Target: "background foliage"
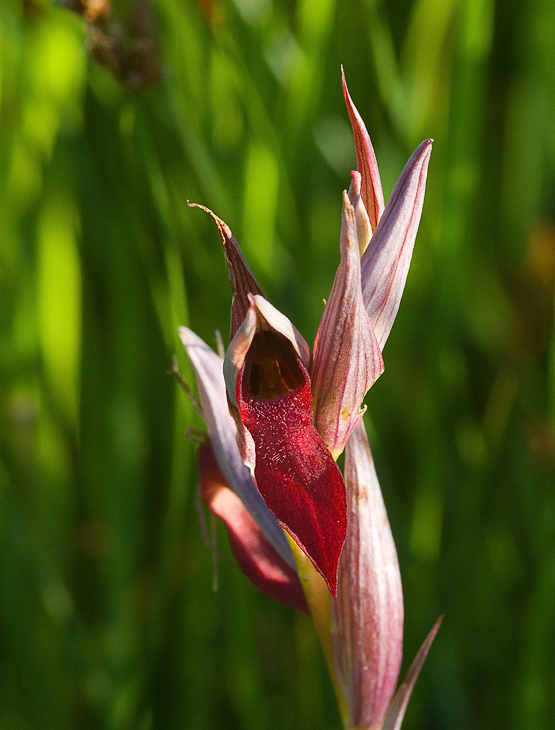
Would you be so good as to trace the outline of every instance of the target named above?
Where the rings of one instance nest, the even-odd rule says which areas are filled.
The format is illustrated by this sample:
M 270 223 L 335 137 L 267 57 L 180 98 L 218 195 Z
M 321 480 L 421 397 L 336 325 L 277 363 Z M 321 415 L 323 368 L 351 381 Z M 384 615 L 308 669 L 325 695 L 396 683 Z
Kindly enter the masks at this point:
M 81 14 L 39 0 L 2 0 L 0 18 L 0 729 L 331 729 L 340 725 L 311 623 L 257 593 L 230 562 L 219 561 L 219 593 L 212 593 L 213 563 L 196 516 L 194 444 L 184 437 L 187 426 L 202 426 L 167 371 L 176 352 L 186 379 L 193 379 L 175 331 L 186 323 L 213 345 L 215 328 L 227 337 L 229 293 L 217 232 L 206 214 L 186 207 L 187 198 L 206 204 L 229 223 L 267 294 L 312 338 L 337 265 L 341 190 L 348 185 L 354 153 L 340 86 L 340 63 L 374 141 L 387 197 L 411 150 L 425 137 L 435 138 L 423 217 L 404 300 L 385 352 L 386 371 L 367 397 L 370 435 L 400 557 L 406 600 L 406 666 L 439 613 L 447 614 L 409 707 L 405 728 L 549 729 L 555 723 L 555 343 L 552 314 L 555 271 L 555 4 L 550 0 L 350 0 L 152 0 L 114 0 L 112 22 L 103 19 L 104 0 L 72 3 Z

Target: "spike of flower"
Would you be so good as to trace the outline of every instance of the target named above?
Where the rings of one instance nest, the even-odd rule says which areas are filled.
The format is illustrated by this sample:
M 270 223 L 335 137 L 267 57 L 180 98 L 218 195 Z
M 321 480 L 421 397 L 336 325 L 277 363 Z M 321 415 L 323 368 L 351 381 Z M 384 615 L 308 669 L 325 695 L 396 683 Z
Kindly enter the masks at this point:
M 379 493 L 368 445 L 360 436 L 363 396 L 384 368 L 381 355 L 401 299 L 421 212 L 431 141 L 424 142 L 409 159 L 385 209 L 378 168 L 369 135 L 351 99 L 343 75 L 343 90 L 354 134 L 358 170 L 353 173 L 348 196 L 344 195 L 341 237 L 341 261 L 315 342 L 313 363 L 309 347 L 290 321 L 267 302 L 227 224 L 205 208 L 217 223 L 226 258 L 233 297 L 230 340 L 222 375 L 221 360 L 217 367 L 204 343 L 198 344 L 188 330 L 180 331 L 194 366 L 214 452 L 225 479 L 285 562 L 291 566 L 291 551 L 283 550 L 284 535 L 279 521 L 325 578 L 330 589 L 335 593 L 338 563 L 347 528 L 345 485 L 333 458 L 349 443 L 346 470 L 351 484 L 370 484 Z M 388 577 L 378 565 L 373 574 L 352 589 L 350 606 L 343 580 L 337 602 L 338 622 L 345 646 L 351 641 L 351 648 L 338 658 L 338 668 L 355 717 L 383 718 L 386 698 L 391 695 L 397 648 L 395 627 L 384 619 L 384 586 L 394 594 L 395 570 Z M 374 525 L 363 509 L 359 515 L 350 502 L 350 528 L 344 575 L 373 561 L 363 543 L 367 542 L 386 565 L 395 553 L 387 527 Z M 357 709 L 356 700 L 369 677 L 360 674 L 353 635 L 366 647 L 363 613 L 382 638 L 367 654 L 372 664 L 370 695 Z M 231 525 L 237 504 L 218 497 L 222 515 L 229 511 Z M 351 451 L 361 453 L 362 467 L 355 467 Z M 401 616 L 392 598 L 391 622 Z M 227 419 L 222 413 L 227 398 Z

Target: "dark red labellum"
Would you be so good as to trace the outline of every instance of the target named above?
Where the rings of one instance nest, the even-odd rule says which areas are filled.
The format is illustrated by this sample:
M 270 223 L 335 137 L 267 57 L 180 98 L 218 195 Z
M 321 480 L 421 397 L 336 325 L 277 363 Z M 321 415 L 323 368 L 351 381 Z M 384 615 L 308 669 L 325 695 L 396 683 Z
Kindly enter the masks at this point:
M 242 421 L 253 437 L 256 455 L 255 476 L 258 488 L 271 511 L 309 557 L 325 579 L 334 596 L 336 592 L 338 563 L 346 533 L 346 498 L 343 478 L 332 456 L 312 423 L 312 400 L 309 375 L 290 342 L 284 337 L 274 332 L 259 331 L 254 338 L 238 378 L 236 395 Z

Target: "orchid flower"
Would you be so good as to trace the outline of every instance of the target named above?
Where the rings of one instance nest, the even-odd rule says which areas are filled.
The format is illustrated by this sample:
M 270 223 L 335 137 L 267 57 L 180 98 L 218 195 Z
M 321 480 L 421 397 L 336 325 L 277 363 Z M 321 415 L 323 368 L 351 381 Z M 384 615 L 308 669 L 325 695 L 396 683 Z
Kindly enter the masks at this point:
M 192 362 L 209 437 L 199 451 L 201 493 L 210 510 L 224 521 L 239 565 L 254 584 L 275 599 L 312 614 L 320 634 L 347 728 L 398 730 L 415 679 L 438 626 L 433 629 L 394 699 L 401 659 L 403 611 L 402 592 L 397 558 L 363 423 L 365 394 L 384 370 L 382 352 L 400 304 L 422 209 L 431 140 L 424 141 L 411 155 L 385 207 L 375 153 L 366 129 L 351 99 L 343 76 L 343 91 L 354 134 L 357 163 L 348 193 L 343 193 L 340 238 L 340 261 L 312 349 L 287 317 L 266 299 L 227 224 L 205 207 L 218 226 L 232 290 L 230 341 L 223 359 L 188 328 L 180 327 L 180 336 Z M 335 461 L 346 447 L 344 478 Z

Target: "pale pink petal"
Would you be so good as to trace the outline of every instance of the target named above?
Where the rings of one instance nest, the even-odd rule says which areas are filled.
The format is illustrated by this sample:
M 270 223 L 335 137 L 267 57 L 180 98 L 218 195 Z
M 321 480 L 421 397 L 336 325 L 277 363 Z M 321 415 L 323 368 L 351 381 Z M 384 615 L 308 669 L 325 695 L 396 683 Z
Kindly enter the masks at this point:
M 359 251 L 355 211 L 344 191 L 340 241 L 341 261 L 337 271 L 330 296 L 326 304 L 314 345 L 313 366 L 311 377 L 313 398 L 314 425 L 335 458 L 342 452 L 346 442 L 364 411 L 360 406 L 367 391 L 383 371 L 383 360 L 362 297 Z
M 423 204 L 427 172 L 431 152 L 432 140 L 425 140 L 415 151 L 405 166 L 396 184 L 370 244 L 361 259 L 362 285 L 364 301 L 380 347 L 382 351 L 388 337 L 399 307 L 409 268 Z
M 436 622 L 425 640 L 411 666 L 408 671 L 405 679 L 397 691 L 389 708 L 382 730 L 400 730 L 410 696 L 433 641 L 440 627 L 443 617 L 442 615 Z
M 361 419 L 346 445 L 345 478 L 347 493 L 348 526 L 346 539 L 339 565 L 337 598 L 332 601 L 332 638 L 336 674 L 343 690 L 349 713 L 349 728 L 380 728 L 396 687 L 402 655 L 403 611 L 402 589 L 396 552 L 363 421 Z
M 208 213 L 217 224 L 225 256 L 230 285 L 233 297 L 231 311 L 230 342 L 245 317 L 249 306 L 249 294 L 264 295 L 249 267 L 236 239 L 227 224 L 206 207 L 195 203 L 189 203 L 189 207 L 197 207 Z
M 384 209 L 384 197 L 377 162 L 371 141 L 365 125 L 350 97 L 347 86 L 344 73 L 342 67 L 342 81 L 344 96 L 353 131 L 357 162 L 357 167 L 362 176 L 361 187 L 361 195 L 363 203 L 368 215 L 372 230 L 376 229 Z
M 287 563 L 294 568 L 295 564 L 288 541 L 274 516 L 268 509 L 254 482 L 249 468 L 243 463 L 236 441 L 236 426 L 229 412 L 223 375 L 223 360 L 191 330 L 181 326 L 179 333 L 192 364 L 197 382 L 203 413 L 209 433 L 215 456 L 227 483 L 243 502 L 272 545 Z

